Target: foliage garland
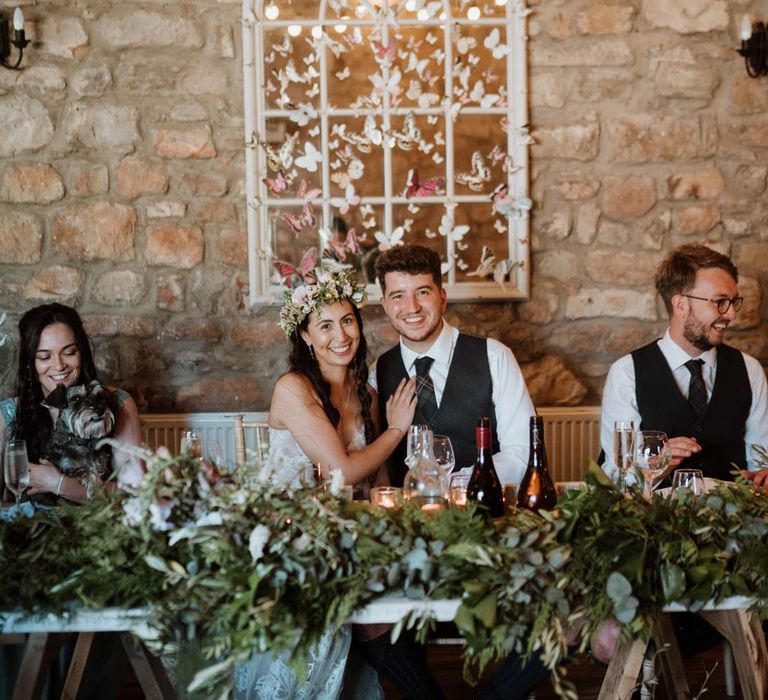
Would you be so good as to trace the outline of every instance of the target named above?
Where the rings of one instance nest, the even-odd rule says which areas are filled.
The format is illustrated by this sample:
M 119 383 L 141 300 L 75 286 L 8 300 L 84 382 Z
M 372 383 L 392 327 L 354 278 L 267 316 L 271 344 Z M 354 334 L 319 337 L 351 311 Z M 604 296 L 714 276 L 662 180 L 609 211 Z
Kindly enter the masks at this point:
M 594 464 L 587 475 L 588 489 L 566 491 L 553 513 L 517 512 L 492 524 L 472 507 L 427 516 L 409 504 L 395 511 L 344 501 L 323 491 L 289 490 L 270 484 L 268 469 L 257 466 L 221 478 L 206 463 L 162 451 L 146 455 L 149 470 L 140 485 L 82 506 L 66 505 L 57 512 L 12 520 L 0 528 L 0 597 L 6 610 L 65 612 L 73 607 L 154 606 L 158 639 L 145 641 L 160 654 L 195 642 L 207 663 L 190 685 L 207 696 L 226 694 L 234 664 L 255 651 L 292 649 L 295 668 L 303 669 L 309 648 L 328 629 L 338 629 L 352 612 L 383 594 L 462 599 L 455 621 L 466 640 L 464 673 L 473 681 L 487 663 L 514 650 L 524 653 L 539 651 L 553 670 L 569 655 L 568 644 L 584 649 L 602 619 L 616 618 L 624 635 L 646 636 L 663 605 L 682 600 L 693 609 L 731 595 L 751 595 L 759 612 L 766 615 L 768 599 L 768 496 L 741 480 L 696 497 L 683 489 L 671 497 L 625 498 Z M 576 697 L 574 689 L 555 672 L 554 684 L 563 697 Z M 429 622 L 415 614 L 395 627 L 415 626 L 424 634 Z

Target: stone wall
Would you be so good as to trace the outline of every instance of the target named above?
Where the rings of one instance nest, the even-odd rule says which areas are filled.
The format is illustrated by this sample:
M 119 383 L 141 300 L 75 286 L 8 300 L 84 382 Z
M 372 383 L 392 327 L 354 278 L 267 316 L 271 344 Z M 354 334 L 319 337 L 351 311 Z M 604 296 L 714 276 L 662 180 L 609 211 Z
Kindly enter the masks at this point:
M 276 325 L 276 307 L 248 308 L 243 159 L 243 130 L 239 1 L 223 0 L 70 3 L 59 0 L 0 0 L 0 9 L 22 4 L 35 42 L 28 48 L 24 72 L 0 71 L 0 310 L 8 311 L 11 328 L 25 308 L 54 299 L 74 305 L 82 312 L 106 377 L 132 391 L 144 411 L 265 409 L 274 379 L 285 365 L 286 345 Z M 660 334 L 665 325 L 665 311 L 652 292 L 653 267 L 666 252 L 684 241 L 703 241 L 733 256 L 743 275 L 740 288 L 747 300 L 729 340 L 768 364 L 765 290 L 768 266 L 766 179 L 768 172 L 768 79 L 750 80 L 735 50 L 741 13 L 762 9 L 747 0 L 541 0 L 532 2 L 530 60 L 531 118 L 537 141 L 532 150 L 533 234 L 532 297 L 527 303 L 451 304 L 447 317 L 465 330 L 497 337 L 515 349 L 537 404 L 597 403 L 608 365 L 620 355 Z M 368 336 L 375 353 L 395 341 L 379 307 L 365 311 Z M 15 333 L 0 351 L 0 394 L 12 389 L 16 340 Z

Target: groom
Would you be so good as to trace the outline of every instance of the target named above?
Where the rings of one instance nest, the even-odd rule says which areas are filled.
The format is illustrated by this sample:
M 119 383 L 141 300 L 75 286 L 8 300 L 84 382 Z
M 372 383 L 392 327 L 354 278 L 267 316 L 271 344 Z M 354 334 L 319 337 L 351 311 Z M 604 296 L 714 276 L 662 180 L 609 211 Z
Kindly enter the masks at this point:
M 418 402 L 413 424 L 429 424 L 434 433 L 449 436 L 454 447 L 457 467 L 468 467 L 475 462 L 475 425 L 478 417 L 491 416 L 494 465 L 502 483 L 520 483 L 527 465 L 529 418 L 535 413 L 521 371 L 511 350 L 498 341 L 464 334 L 448 324 L 443 317 L 447 301 L 443 287 L 440 258 L 435 251 L 420 245 L 405 245 L 393 248 L 378 257 L 375 270 L 382 290 L 382 305 L 391 324 L 400 335 L 400 343 L 379 357 L 369 379 L 372 386 L 377 389 L 381 410 L 402 378 L 418 376 Z M 390 458 L 390 480 L 393 485 L 401 485 L 406 471 L 405 462 L 406 448 L 404 439 Z
M 389 250 L 376 259 L 376 272 L 382 291 L 382 304 L 390 322 L 400 335 L 400 343 L 379 357 L 368 381 L 377 389 L 381 409 L 404 376 L 417 376 L 418 396 L 414 424 L 429 424 L 434 433 L 450 436 L 458 467 L 471 466 L 475 458 L 475 426 L 477 417 L 492 416 L 494 464 L 502 482 L 521 482 L 527 463 L 529 418 L 534 411 L 521 371 L 511 351 L 498 341 L 470 336 L 459 332 L 445 321 L 446 293 L 442 286 L 441 262 L 437 253 L 421 245 L 404 245 Z M 439 688 L 427 666 L 425 650 L 404 632 L 393 645 L 388 634 L 358 645 L 362 654 L 377 671 L 392 681 L 405 698 L 443 698 Z M 550 673 L 535 655 L 526 665 L 515 653 L 507 657 L 486 688 L 476 696 L 484 700 L 521 700 Z M 406 446 L 403 440 L 390 459 L 390 480 L 393 485 L 402 485 L 405 473 Z

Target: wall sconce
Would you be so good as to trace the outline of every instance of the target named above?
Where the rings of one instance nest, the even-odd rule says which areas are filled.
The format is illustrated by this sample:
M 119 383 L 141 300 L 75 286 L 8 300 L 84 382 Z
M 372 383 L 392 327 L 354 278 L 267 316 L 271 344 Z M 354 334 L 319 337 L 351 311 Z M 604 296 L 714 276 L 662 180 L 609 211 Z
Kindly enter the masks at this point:
M 26 41 L 24 27 L 24 17 L 21 10 L 18 6 L 14 11 L 12 23 L 13 23 L 14 36 L 12 40 L 9 23 L 4 14 L 0 13 L 0 64 L 4 67 L 9 69 L 18 70 L 21 62 L 24 48 L 29 44 L 29 40 Z M 15 46 L 18 51 L 18 57 L 15 63 L 11 65 L 9 59 L 11 52 L 11 46 Z
M 740 33 L 741 47 L 737 52 L 744 57 L 748 75 L 753 78 L 768 75 L 768 27 L 762 22 L 757 22 L 753 27 L 748 16 L 743 16 Z

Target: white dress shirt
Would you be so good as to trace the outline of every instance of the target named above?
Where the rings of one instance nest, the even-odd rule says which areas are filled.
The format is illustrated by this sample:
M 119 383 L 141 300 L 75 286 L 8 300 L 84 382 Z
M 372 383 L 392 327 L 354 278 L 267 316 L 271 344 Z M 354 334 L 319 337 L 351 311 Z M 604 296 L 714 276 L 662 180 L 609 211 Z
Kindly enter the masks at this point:
M 629 353 L 616 361 L 609 370 L 603 393 L 601 416 L 601 446 L 605 453 L 605 462 L 603 466 L 607 473 L 615 477 L 617 470 L 613 456 L 613 424 L 619 420 L 635 420 L 635 428 L 639 429 L 641 419 L 636 401 L 634 361 Z M 751 444 L 768 445 L 768 392 L 765 372 L 759 362 L 754 358 L 742 352 L 752 393 L 752 402 L 746 425 L 745 439 L 748 470 L 758 470 Z M 657 343 L 669 366 L 682 395 L 687 398 L 691 375 L 685 363 L 692 359 L 703 359 L 702 373 L 709 400 L 714 386 L 717 366 L 717 353 L 714 347 L 695 358 L 691 356 L 674 342 L 667 329 L 666 333 Z
M 495 468 L 502 483 L 516 483 L 521 481 L 526 469 L 529 449 L 529 419 L 535 412 L 520 368 L 511 350 L 495 339 L 487 338 L 487 352 L 492 384 L 492 399 L 495 409 L 495 425 L 501 451 L 493 456 Z M 434 359 L 429 371 L 434 385 L 438 408 L 442 399 L 456 342 L 460 332 L 443 320 L 443 326 L 439 335 L 430 348 L 420 354 L 407 347 L 401 339 L 400 348 L 403 363 L 410 377 L 416 375 L 415 360 L 426 355 Z M 368 378 L 371 386 L 377 388 L 375 362 Z M 476 417 L 467 416 L 468 421 L 474 421 Z M 461 468 L 470 465 L 456 465 Z

